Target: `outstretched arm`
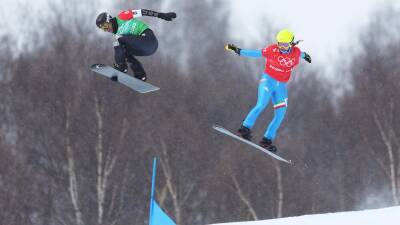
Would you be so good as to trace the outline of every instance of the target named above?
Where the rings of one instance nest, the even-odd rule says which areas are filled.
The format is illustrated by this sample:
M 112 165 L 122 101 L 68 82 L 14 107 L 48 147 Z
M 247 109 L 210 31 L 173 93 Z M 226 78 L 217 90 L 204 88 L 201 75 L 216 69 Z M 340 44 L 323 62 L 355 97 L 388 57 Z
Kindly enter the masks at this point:
M 144 16 L 148 16 L 160 18 L 168 21 L 172 21 L 175 17 L 176 19 L 176 13 L 172 12 L 164 13 L 157 12 L 152 10 L 144 9 L 138 9 L 136 10 L 129 10 L 123 11 L 119 14 L 119 18 L 123 20 L 129 20 L 135 18 Z
M 169 21 L 171 21 L 176 18 L 176 13 L 174 12 L 162 13 L 150 10 L 145 9 L 141 9 L 141 12 L 143 16 L 150 16 L 160 18 Z
M 235 52 L 236 54 L 249 57 L 261 57 L 262 55 L 262 54 L 261 50 L 245 50 L 238 47 L 233 44 L 226 44 L 225 47 L 226 50 Z
M 262 51 L 260 50 L 246 50 L 242 49 L 241 52 L 241 54 L 239 55 L 241 55 L 249 57 L 257 57 L 257 58 L 262 56 Z

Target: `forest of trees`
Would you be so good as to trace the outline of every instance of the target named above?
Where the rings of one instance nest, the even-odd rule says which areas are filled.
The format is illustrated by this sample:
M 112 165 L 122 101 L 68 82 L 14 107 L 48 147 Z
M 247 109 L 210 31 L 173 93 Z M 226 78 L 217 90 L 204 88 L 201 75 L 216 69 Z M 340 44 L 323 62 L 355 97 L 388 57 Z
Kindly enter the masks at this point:
M 283 164 L 213 131 L 212 124 L 216 123 L 235 131 L 256 100 L 258 76 L 263 70 L 263 60 L 246 59 L 224 52 L 223 45 L 232 39 L 229 35 L 228 25 L 230 13 L 221 1 L 181 1 L 175 4 L 162 5 L 160 1 L 135 1 L 135 6 L 129 1 L 120 1 L 111 13 L 130 8 L 147 8 L 156 10 L 175 11 L 178 17 L 174 22 L 167 22 L 152 18 L 145 18 L 158 36 L 159 48 L 155 55 L 141 58 L 149 77 L 149 82 L 161 87 L 160 91 L 142 95 L 90 72 L 89 65 L 96 63 L 113 64 L 112 37 L 101 32 L 94 24 L 97 13 L 92 1 L 79 2 L 75 0 L 60 5 L 54 4 L 49 12 L 35 22 L 40 24 L 40 29 L 29 29 L 25 35 L 30 39 L 16 55 L 14 41 L 5 35 L 0 36 L 0 224 L 11 225 L 103 225 L 146 224 L 148 215 L 152 158 L 156 155 L 160 160 L 156 194 L 158 202 L 177 223 L 197 225 L 222 222 L 265 219 L 306 214 L 330 212 L 398 205 L 400 196 L 400 115 L 400 39 L 395 30 L 400 30 L 399 11 L 386 7 L 376 11 L 367 27 L 355 38 L 359 39 L 357 50 L 343 50 L 342 62 L 337 67 L 339 82 L 332 82 L 320 74 L 325 71 L 317 65 L 303 63 L 294 73 L 289 86 L 289 103 L 288 112 L 277 139 L 280 155 L 294 161 L 295 166 Z M 256 141 L 260 138 L 273 113 L 270 106 L 258 121 L 254 131 Z M 260 34 L 266 37 L 266 43 L 274 41 L 269 37 L 277 30 L 272 27 Z M 348 87 L 340 96 L 334 92 L 342 88 L 339 84 Z

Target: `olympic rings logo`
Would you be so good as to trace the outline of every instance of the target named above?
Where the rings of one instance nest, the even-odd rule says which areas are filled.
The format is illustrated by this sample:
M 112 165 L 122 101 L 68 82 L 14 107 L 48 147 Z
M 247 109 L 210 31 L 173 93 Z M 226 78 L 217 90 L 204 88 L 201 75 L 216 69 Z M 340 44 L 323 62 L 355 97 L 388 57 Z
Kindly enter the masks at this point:
M 281 66 L 292 67 L 294 64 L 295 60 L 294 58 L 290 58 L 281 56 L 278 57 L 278 62 L 279 62 Z

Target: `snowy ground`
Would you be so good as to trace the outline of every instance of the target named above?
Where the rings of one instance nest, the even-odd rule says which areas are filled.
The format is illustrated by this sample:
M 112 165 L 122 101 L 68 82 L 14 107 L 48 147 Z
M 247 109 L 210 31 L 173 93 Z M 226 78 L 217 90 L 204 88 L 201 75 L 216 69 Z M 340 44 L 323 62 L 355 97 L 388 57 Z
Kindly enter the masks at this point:
M 301 216 L 259 221 L 246 222 L 222 223 L 228 225 L 400 225 L 400 206 L 396 207 L 384 208 L 380 209 L 357 211 L 334 213 L 307 215 Z

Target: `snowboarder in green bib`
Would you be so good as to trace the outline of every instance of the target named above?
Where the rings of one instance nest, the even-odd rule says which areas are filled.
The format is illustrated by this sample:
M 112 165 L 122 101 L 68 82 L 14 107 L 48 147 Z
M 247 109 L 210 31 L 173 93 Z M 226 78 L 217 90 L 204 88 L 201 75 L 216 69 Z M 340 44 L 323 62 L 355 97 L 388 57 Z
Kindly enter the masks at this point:
M 145 9 L 140 9 L 136 10 L 128 10 L 120 12 L 117 17 L 113 17 L 109 14 L 105 12 L 99 14 L 96 20 L 96 25 L 105 32 L 109 32 L 114 34 L 115 40 L 114 42 L 115 60 L 114 68 L 122 72 L 127 73 L 128 69 L 127 64 L 128 61 L 135 77 L 136 78 L 146 82 L 147 79 L 146 73 L 141 63 L 137 60 L 135 56 L 148 56 L 153 54 L 158 48 L 158 42 L 156 37 L 147 24 L 137 19 L 138 17 L 145 16 L 150 16 L 160 18 L 170 22 L 176 17 L 176 13 L 172 12 L 166 13 L 161 13 Z M 117 81 L 117 76 L 111 77 L 112 81 Z

